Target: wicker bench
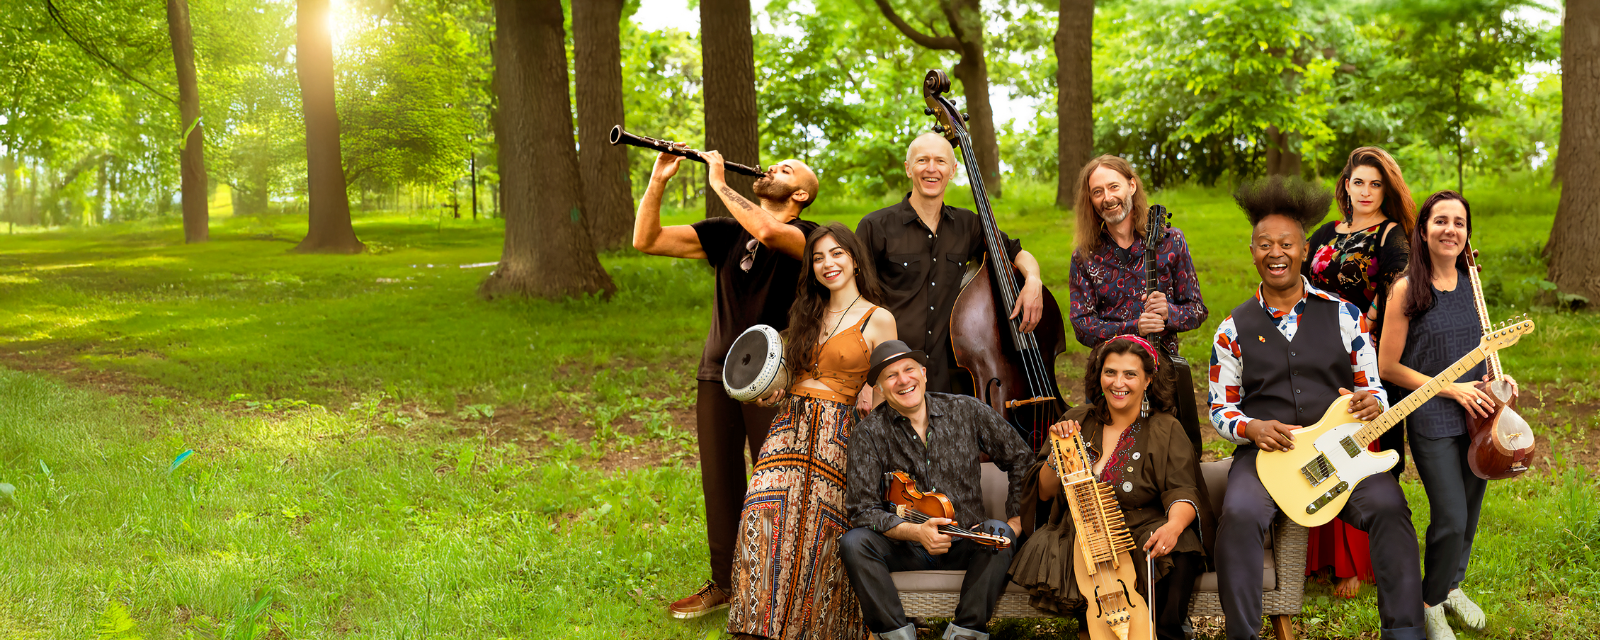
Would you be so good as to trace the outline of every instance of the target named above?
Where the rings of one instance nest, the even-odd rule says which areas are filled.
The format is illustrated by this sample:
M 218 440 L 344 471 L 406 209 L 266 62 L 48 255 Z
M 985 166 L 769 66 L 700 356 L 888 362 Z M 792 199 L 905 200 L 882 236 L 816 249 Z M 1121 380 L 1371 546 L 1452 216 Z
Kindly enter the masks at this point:
M 1280 513 L 1263 550 L 1263 612 L 1272 618 L 1275 637 L 1281 640 L 1292 638 L 1292 617 L 1300 612 L 1305 582 L 1304 575 L 1308 530 L 1290 521 Z M 964 571 L 916 571 L 891 573 L 900 594 L 907 617 L 953 617 Z M 1007 476 L 991 463 L 984 463 L 983 482 L 986 517 L 1004 520 L 1004 501 L 1007 488 Z M 1217 590 L 1217 575 L 1213 572 L 1198 577 L 1189 615 L 1197 617 L 1219 617 L 1223 615 Z M 995 617 L 1027 618 L 1052 616 L 1031 607 L 1027 592 L 1014 583 L 1009 583 L 996 608 Z M 1215 511 L 1220 513 L 1228 471 L 1233 461 L 1229 459 L 1200 465 Z

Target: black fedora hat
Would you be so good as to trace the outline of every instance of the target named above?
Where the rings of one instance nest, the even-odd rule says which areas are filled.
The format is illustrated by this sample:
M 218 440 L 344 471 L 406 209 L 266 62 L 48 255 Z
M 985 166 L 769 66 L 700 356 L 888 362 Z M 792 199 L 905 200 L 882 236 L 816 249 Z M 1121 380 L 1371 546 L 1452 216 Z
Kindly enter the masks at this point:
M 871 353 L 871 364 L 867 379 L 870 385 L 876 385 L 883 370 L 892 363 L 905 358 L 912 358 L 925 367 L 928 359 L 923 351 L 911 349 L 907 344 L 899 340 L 891 340 L 880 343 Z

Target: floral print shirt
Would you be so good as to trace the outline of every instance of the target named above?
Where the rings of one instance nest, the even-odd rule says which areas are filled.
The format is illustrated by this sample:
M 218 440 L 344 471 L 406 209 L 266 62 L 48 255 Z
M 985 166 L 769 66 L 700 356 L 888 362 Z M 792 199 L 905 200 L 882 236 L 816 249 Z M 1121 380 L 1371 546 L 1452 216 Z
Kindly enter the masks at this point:
M 1080 343 L 1091 348 L 1119 335 L 1138 334 L 1137 321 L 1145 306 L 1141 298 L 1145 291 L 1144 244 L 1140 239 L 1124 250 L 1103 233 L 1100 248 L 1086 257 L 1075 251 L 1071 262 L 1070 279 L 1070 316 L 1075 335 Z M 1208 311 L 1203 302 L 1194 265 L 1183 234 L 1178 228 L 1169 228 L 1166 237 L 1157 244 L 1157 288 L 1168 297 L 1169 311 L 1166 330 L 1154 338 L 1168 354 L 1177 354 L 1177 333 L 1198 328 L 1208 318 Z
M 1252 419 L 1241 412 L 1242 352 L 1237 343 L 1238 333 L 1232 314 L 1219 325 L 1215 334 L 1210 362 L 1208 391 L 1211 422 L 1221 437 L 1237 444 L 1250 444 L 1243 434 L 1244 428 Z M 1303 278 L 1305 296 L 1314 296 L 1340 303 L 1339 324 L 1342 343 L 1349 353 L 1354 376 L 1355 391 L 1368 390 L 1384 408 L 1388 408 L 1388 400 L 1379 378 L 1375 349 L 1369 336 L 1370 322 L 1357 306 L 1334 295 L 1313 286 Z M 1254 300 L 1263 306 L 1284 338 L 1292 341 L 1297 331 L 1300 317 L 1307 305 L 1304 297 L 1288 311 L 1265 306 L 1258 287 Z
M 1404 274 L 1408 263 L 1409 249 L 1403 227 L 1386 220 L 1369 227 L 1347 233 L 1337 232 L 1337 221 L 1328 223 L 1315 230 L 1308 240 L 1310 259 L 1303 265 L 1303 273 L 1314 286 L 1334 293 L 1356 306 L 1363 313 L 1369 313 L 1375 304 L 1378 308 L 1369 318 L 1378 318 L 1372 328 L 1373 340 L 1377 340 L 1380 332 L 1384 301 L 1393 282 Z

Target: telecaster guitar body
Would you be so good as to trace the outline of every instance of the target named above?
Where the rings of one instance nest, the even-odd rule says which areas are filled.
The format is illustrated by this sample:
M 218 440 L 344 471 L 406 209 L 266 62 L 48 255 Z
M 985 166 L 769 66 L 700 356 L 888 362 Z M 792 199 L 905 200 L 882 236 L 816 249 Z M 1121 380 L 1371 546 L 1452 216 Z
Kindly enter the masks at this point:
M 1357 444 L 1355 435 L 1366 424 L 1348 412 L 1351 396 L 1340 396 L 1316 424 L 1294 430 L 1294 449 L 1282 452 L 1261 452 L 1256 459 L 1257 472 L 1268 492 L 1292 521 L 1309 528 L 1319 526 L 1333 520 L 1348 501 L 1351 493 L 1359 482 L 1367 477 L 1388 471 L 1399 461 L 1399 454 L 1391 450 L 1374 453 Z

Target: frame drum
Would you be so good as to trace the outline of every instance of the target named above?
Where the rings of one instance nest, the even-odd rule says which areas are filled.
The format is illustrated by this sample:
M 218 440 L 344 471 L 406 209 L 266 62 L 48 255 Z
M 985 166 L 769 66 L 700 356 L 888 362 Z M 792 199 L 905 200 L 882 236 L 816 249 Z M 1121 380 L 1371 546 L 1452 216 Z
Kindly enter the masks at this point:
M 727 355 L 724 365 L 723 380 L 725 389 L 731 397 L 742 402 L 753 402 L 765 396 L 775 389 L 787 388 L 790 379 L 783 355 L 784 341 L 779 332 L 768 325 L 757 324 L 744 331 L 734 342 Z

